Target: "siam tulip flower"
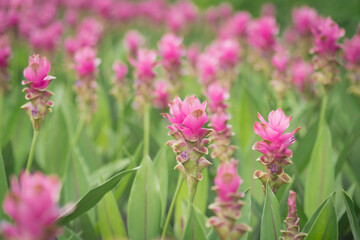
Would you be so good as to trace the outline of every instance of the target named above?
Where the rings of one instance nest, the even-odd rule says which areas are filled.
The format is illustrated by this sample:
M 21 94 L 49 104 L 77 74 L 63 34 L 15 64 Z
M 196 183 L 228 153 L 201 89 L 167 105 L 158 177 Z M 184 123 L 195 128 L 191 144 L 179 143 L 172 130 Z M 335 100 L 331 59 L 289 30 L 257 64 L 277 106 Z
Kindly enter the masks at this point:
M 251 15 L 247 12 L 238 12 L 231 18 L 226 22 L 225 22 L 223 26 L 220 30 L 219 35 L 221 39 L 236 38 L 241 40 L 242 42 L 245 37 L 246 37 L 247 33 L 247 28 L 251 18 Z
M 166 16 L 166 22 L 168 27 L 171 31 L 172 32 L 177 34 L 178 33 L 183 29 L 186 23 L 186 19 L 183 13 L 179 11 L 178 10 L 177 8 L 173 7 L 171 7 Z
M 69 8 L 65 11 L 64 18 L 66 23 L 70 26 L 75 26 L 75 25 L 78 20 L 78 13 L 75 9 L 71 8 Z
M 177 1 L 175 5 L 177 9 L 181 12 L 182 12 L 184 17 L 187 22 L 190 22 L 195 20 L 198 14 L 198 9 L 196 5 L 190 1 L 188 0 L 184 0 L 182 1 Z
M 280 72 L 284 72 L 286 69 L 287 65 L 289 61 L 289 55 L 285 48 L 279 46 L 272 58 L 272 64 L 275 68 L 276 70 Z
M 348 90 L 352 93 L 359 95 L 360 95 L 360 80 L 359 82 L 360 74 L 360 34 L 356 34 L 351 40 L 345 40 L 343 48 L 344 53 L 343 56 L 345 63 L 345 67 L 347 70 L 347 76 L 349 80 L 350 78 L 351 84 L 351 85 Z
M 282 100 L 286 92 L 290 87 L 290 81 L 288 77 L 288 73 L 287 68 L 289 61 L 290 56 L 289 55 L 288 51 L 283 47 L 279 45 L 278 45 L 274 54 L 272 58 L 272 64 L 274 68 L 273 72 L 272 77 L 271 85 L 273 86 L 279 100 Z
M 244 193 L 238 192 L 238 189 L 243 180 L 237 175 L 237 161 L 232 159 L 230 162 L 225 162 L 221 163 L 217 171 L 217 174 L 215 178 L 215 186 L 212 188 L 218 193 L 214 203 L 209 206 L 209 209 L 213 210 L 216 216 L 209 218 L 206 226 L 213 227 L 222 240 L 229 239 L 233 240 L 240 239 L 243 234 L 252 230 L 247 224 L 237 222 L 241 215 L 241 209 L 245 203 L 240 199 L 244 197 Z
M 259 122 L 255 122 L 254 129 L 255 133 L 261 137 L 264 141 L 258 141 L 253 145 L 252 149 L 260 152 L 264 155 L 257 159 L 266 169 L 265 171 L 256 170 L 253 177 L 260 179 L 263 184 L 263 189 L 265 190 L 266 181 L 269 181 L 269 185 L 274 193 L 276 193 L 280 186 L 291 181 L 290 176 L 285 173 L 283 168 L 292 163 L 290 159 L 292 156 L 292 151 L 288 147 L 295 142 L 295 138 L 293 135 L 301 128 L 297 128 L 293 131 L 289 133 L 283 133 L 289 126 L 292 116 L 287 117 L 280 108 L 275 111 L 270 111 L 268 118 L 269 122 L 266 122 L 262 116 L 258 113 Z
M 293 9 L 292 14 L 293 23 L 294 23 L 296 31 L 301 35 L 308 35 L 312 33 L 312 29 L 316 26 L 319 17 L 317 11 L 314 9 L 307 6 L 301 6 L 303 7 Z
M 9 79 L 10 81 L 8 70 L 9 60 L 11 56 L 11 50 L 10 45 L 9 45 L 7 36 L 0 36 L 0 95 L 7 91 L 9 88 Z
M 114 80 L 114 86 L 111 92 L 113 95 L 117 97 L 120 102 L 123 102 L 126 97 L 128 96 L 129 88 L 127 85 L 127 77 L 128 69 L 127 65 L 119 61 L 115 61 L 112 68 L 113 68 L 114 74 L 115 75 Z
M 97 39 L 96 43 L 97 43 L 101 36 L 103 31 L 103 28 L 100 22 L 94 18 L 92 17 L 88 17 L 84 19 L 83 19 L 79 25 L 77 29 L 77 33 L 79 36 L 83 35 L 89 37 L 93 37 Z M 94 47 L 95 45 L 93 46 L 88 46 L 90 47 Z M 81 46 L 84 47 L 86 46 Z
M 221 18 L 224 19 L 229 18 L 231 15 L 233 10 L 232 6 L 228 3 L 226 2 L 222 2 L 218 7 L 218 11 Z
M 261 16 L 265 16 L 274 17 L 276 16 L 276 6 L 275 8 L 274 4 L 270 3 L 266 3 L 262 5 L 261 10 Z
M 276 45 L 276 36 L 279 32 L 279 28 L 274 17 L 268 16 L 263 16 L 262 18 L 255 20 L 252 21 L 249 26 L 248 31 L 248 36 L 249 42 L 254 48 L 259 50 L 263 52 L 269 52 L 273 51 Z
M 316 71 L 314 77 L 317 81 L 323 85 L 328 87 L 332 85 L 339 80 L 339 64 L 335 58 L 337 52 L 340 48 L 340 46 L 337 42 L 345 33 L 344 29 L 340 28 L 330 17 L 326 18 L 327 19 L 320 18 L 317 23 L 312 29 L 315 38 L 314 42 L 314 46 L 311 50 L 314 54 L 313 60 L 313 64 Z
M 171 124 L 168 128 L 170 129 L 169 133 L 175 140 L 169 140 L 167 144 L 172 147 L 177 156 L 178 165 L 174 168 L 179 170 L 184 175 L 188 185 L 189 192 L 194 196 L 198 182 L 202 179 L 201 171 L 211 163 L 202 156 L 208 154 L 208 150 L 205 146 L 209 143 L 208 137 L 212 130 L 211 129 L 203 128 L 203 125 L 209 121 L 205 109 L 207 104 L 206 101 L 202 103 L 194 96 L 186 97 L 183 102 L 179 97 L 175 97 L 175 99 L 169 103 L 170 110 L 170 114 L 166 113 L 161 115 L 168 119 Z
M 184 54 L 184 49 L 182 45 L 182 38 L 178 38 L 178 37 L 172 34 L 165 34 L 161 39 L 159 43 L 158 42 L 159 53 L 162 58 L 162 65 L 167 72 L 169 76 L 170 81 L 174 84 L 178 82 L 180 76 L 181 64 L 181 59 Z
M 138 49 L 144 45 L 145 41 L 144 37 L 141 34 L 134 30 L 130 30 L 132 31 L 127 32 L 124 38 L 124 43 L 125 47 L 128 51 L 131 57 L 135 57 L 137 54 Z
M 227 40 L 220 41 L 219 44 L 219 53 L 218 51 L 219 57 L 219 62 L 222 69 L 227 70 L 231 69 L 232 70 L 238 63 L 240 59 L 240 55 L 241 51 L 240 46 L 238 42 L 232 39 L 225 39 Z
M 79 103 L 79 107 L 82 114 L 88 118 L 91 116 L 91 113 L 95 112 L 96 107 L 97 103 L 97 90 L 98 86 L 95 80 L 98 72 L 98 67 L 100 63 L 100 59 L 96 58 L 96 52 L 93 48 L 86 47 L 79 50 L 75 53 L 73 66 L 77 73 L 78 78 L 75 84 L 75 91 L 77 94 L 77 99 Z
M 287 228 L 286 230 L 280 230 L 283 235 L 283 237 L 279 237 L 283 240 L 300 240 L 304 239 L 307 235 L 308 234 L 300 232 L 300 228 L 299 223 L 300 220 L 297 214 L 296 205 L 296 193 L 290 189 L 289 193 L 288 204 L 288 214 L 285 221 Z
M 153 93 L 154 97 L 154 103 L 155 107 L 159 109 L 163 109 L 167 108 L 170 96 L 169 93 L 169 86 L 168 82 L 164 81 L 157 81 L 155 84 L 155 88 Z
M 119 61 L 116 61 L 113 65 L 113 70 L 115 74 L 116 79 L 120 80 L 125 79 L 128 72 L 128 68 L 127 65 Z
M 60 195 L 61 184 L 59 179 L 55 176 L 50 176 L 48 177 L 39 172 L 38 173 L 30 174 L 26 172 L 22 172 L 18 181 L 14 176 L 11 180 L 11 188 L 4 199 L 3 206 L 4 211 L 12 218 L 13 223 L 3 221 L 0 227 L 0 231 L 5 238 L 5 239 L 48 240 L 53 239 L 62 232 L 60 227 L 56 225 L 55 221 L 61 214 L 63 210 L 59 208 L 58 203 Z
M 197 63 L 197 68 L 200 82 L 206 87 L 207 86 L 208 86 L 215 81 L 217 77 L 217 73 L 219 69 L 219 62 L 217 57 L 210 53 L 204 53 L 199 56 Z
M 26 88 L 22 90 L 26 93 L 25 99 L 30 101 L 22 106 L 22 107 L 27 113 L 32 123 L 33 127 L 38 132 L 46 115 L 51 111 L 50 107 L 53 106 L 53 102 L 48 100 L 53 93 L 46 90 L 46 89 L 50 83 L 55 77 L 51 76 L 47 76 L 50 70 L 50 64 L 46 58 L 35 54 L 29 57 L 29 65 L 24 71 L 24 75 L 27 80 L 22 81 L 22 85 L 26 85 Z
M 37 29 L 30 33 L 30 42 L 34 48 L 38 50 L 53 51 L 58 43 L 62 35 L 63 31 L 63 27 L 61 23 L 62 22 L 54 22 L 47 27 L 42 29 Z
M 313 82 L 311 78 L 311 76 L 314 70 L 312 64 L 299 59 L 293 63 L 291 67 L 292 81 L 293 83 L 300 92 L 304 92 L 306 89 L 310 89 L 310 91 L 313 87 Z
M 187 58 L 191 68 L 195 70 L 196 69 L 197 61 L 199 57 L 200 51 L 200 46 L 197 44 L 194 44 L 190 45 L 186 52 Z
M 75 38 L 69 37 L 65 39 L 64 46 L 69 56 L 73 56 L 78 49 L 79 49 L 79 45 L 78 41 Z
M 223 87 L 218 83 L 212 83 L 208 88 L 206 96 L 207 95 L 209 99 L 209 108 L 212 113 L 218 112 L 222 112 L 227 108 L 227 104 L 224 102 L 229 99 L 229 94 L 228 90 Z

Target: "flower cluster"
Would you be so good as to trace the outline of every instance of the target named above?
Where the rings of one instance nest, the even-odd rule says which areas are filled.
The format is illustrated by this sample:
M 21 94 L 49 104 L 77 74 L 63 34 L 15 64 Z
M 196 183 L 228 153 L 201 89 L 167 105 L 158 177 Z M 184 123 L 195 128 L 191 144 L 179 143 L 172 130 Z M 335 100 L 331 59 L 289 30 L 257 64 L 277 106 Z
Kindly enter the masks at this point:
M 77 51 L 74 57 L 74 69 L 76 70 L 78 78 L 76 82 L 74 87 L 77 94 L 79 104 L 80 112 L 86 116 L 87 118 L 91 116 L 91 114 L 95 112 L 97 103 L 97 90 L 98 86 L 95 80 L 98 72 L 98 67 L 100 63 L 100 59 L 96 58 L 96 51 L 88 46 Z
M 205 110 L 207 103 L 205 102 L 202 103 L 194 96 L 186 97 L 183 102 L 179 97 L 175 97 L 175 99 L 169 103 L 170 113 L 161 114 L 168 119 L 171 124 L 168 128 L 170 129 L 169 133 L 175 140 L 169 140 L 167 144 L 172 147 L 177 157 L 178 165 L 174 168 L 179 170 L 186 178 L 190 190 L 191 189 L 196 189 L 198 183 L 202 178 L 201 171 L 211 163 L 202 156 L 208 154 L 208 150 L 205 146 L 211 141 L 207 138 L 211 132 L 211 129 L 203 128 L 203 125 L 209 121 Z
M 290 57 L 288 51 L 283 47 L 279 45 L 278 45 L 274 54 L 272 57 L 272 64 L 274 68 L 273 74 L 272 75 L 272 79 L 271 83 L 277 95 L 280 100 L 283 99 L 284 96 L 286 92 L 290 87 L 290 82 L 288 78 L 288 73 L 287 71 L 290 59 Z
M 302 93 L 313 93 L 314 89 L 314 82 L 312 78 L 311 77 L 313 73 L 313 68 L 312 64 L 304 61 L 300 59 L 296 59 L 298 60 L 295 60 L 291 67 L 292 79 L 292 81 L 296 88 Z
M 344 52 L 345 67 L 348 71 L 347 74 L 348 79 L 350 79 L 351 83 L 351 87 L 350 85 L 349 90 L 352 94 L 360 95 L 360 41 L 360 34 L 356 34 L 351 40 L 345 40 L 343 48 Z
M 237 161 L 232 160 L 229 162 L 222 162 L 217 170 L 217 174 L 215 178 L 215 186 L 212 188 L 217 192 L 217 196 L 215 202 L 208 207 L 215 212 L 216 216 L 209 218 L 207 225 L 213 227 L 221 239 L 232 239 L 230 240 L 240 239 L 242 235 L 246 232 L 251 231 L 251 228 L 247 225 L 243 223 L 237 223 L 237 221 L 241 215 L 241 209 L 245 203 L 240 199 L 244 197 L 244 193 L 238 192 L 238 189 L 243 180 L 237 175 Z
M 61 215 L 62 210 L 58 207 L 57 203 L 59 200 L 61 185 L 60 180 L 55 176 L 50 176 L 48 177 L 39 172 L 39 173 L 30 174 L 24 171 L 20 176 L 19 180 L 13 177 L 11 180 L 11 188 L 9 192 L 6 196 L 3 203 L 3 208 L 6 214 L 10 216 L 14 222 L 13 224 L 6 222 L 2 222 L 0 231 L 6 239 L 49 240 L 60 234 L 61 230 L 55 223 L 56 219 Z
M 286 230 L 280 230 L 283 235 L 283 237 L 281 237 L 281 240 L 300 240 L 304 239 L 307 235 L 308 234 L 300 232 L 299 220 L 300 220 L 297 214 L 296 205 L 296 193 L 290 189 L 289 193 L 288 204 L 288 214 L 285 221 L 287 228 Z
M 23 90 L 26 94 L 25 98 L 30 101 L 25 104 L 22 107 L 27 113 L 32 123 L 33 127 L 36 131 L 39 131 L 42 124 L 46 115 L 51 111 L 50 107 L 53 106 L 53 102 L 48 99 L 54 94 L 46 89 L 50 83 L 55 77 L 51 76 L 47 76 L 50 70 L 50 64 L 46 58 L 35 54 L 29 57 L 29 63 L 28 67 L 24 71 L 24 75 L 27 80 L 22 81 L 22 84 L 27 86 Z
M 124 45 L 128 52 L 130 56 L 130 57 L 134 58 L 137 56 L 137 52 L 139 48 L 143 46 L 145 42 L 145 38 L 138 32 L 134 30 L 130 30 L 132 31 L 127 32 L 124 38 Z
M 0 36 L 0 95 L 7 91 L 9 87 L 8 84 L 10 79 L 9 78 L 8 67 L 9 63 L 9 59 L 11 56 L 11 49 L 6 36 Z
M 280 108 L 275 111 L 270 111 L 268 118 L 269 122 L 266 122 L 262 116 L 258 113 L 259 122 L 255 122 L 254 129 L 255 133 L 264 140 L 256 142 L 253 146 L 253 150 L 256 150 L 264 154 L 257 159 L 265 167 L 265 171 L 258 170 L 254 172 L 254 178 L 260 179 L 263 184 L 263 188 L 265 191 L 266 182 L 269 181 L 269 185 L 275 194 L 282 185 L 291 181 L 291 177 L 284 172 L 284 167 L 292 163 L 290 159 L 292 156 L 292 151 L 287 147 L 295 142 L 294 134 L 301 128 L 297 128 L 293 131 L 289 133 L 283 133 L 289 126 L 292 116 L 287 117 Z
M 127 85 L 127 77 L 128 69 L 127 65 L 119 61 L 116 61 L 112 66 L 114 73 L 115 74 L 113 84 L 114 82 L 114 86 L 111 92 L 120 102 L 124 102 L 125 98 L 127 97 L 129 93 L 129 89 Z

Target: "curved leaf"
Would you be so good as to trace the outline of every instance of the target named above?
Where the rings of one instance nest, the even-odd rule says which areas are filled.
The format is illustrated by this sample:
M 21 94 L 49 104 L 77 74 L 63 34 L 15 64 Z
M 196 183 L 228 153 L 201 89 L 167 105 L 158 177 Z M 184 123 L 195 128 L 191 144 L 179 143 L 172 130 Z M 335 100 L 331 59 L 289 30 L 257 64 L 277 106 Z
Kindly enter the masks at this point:
M 0 201 L 1 207 L 4 198 L 7 192 L 8 188 L 7 178 L 6 176 L 4 164 L 1 148 L 0 146 Z M 0 208 L 0 219 L 4 219 L 5 217 L 5 215 L 2 208 Z
M 64 213 L 56 222 L 60 225 L 65 225 L 76 218 L 89 210 L 97 204 L 107 192 L 111 191 L 119 182 L 124 176 L 137 170 L 138 168 L 133 169 L 129 170 L 119 173 L 99 186 L 91 190 L 83 197 L 76 203 L 74 207 Z
M 141 164 L 141 168 L 136 175 L 130 193 L 128 207 L 128 219 L 127 219 L 129 238 L 132 239 L 141 239 L 148 240 L 157 238 L 160 234 L 161 201 L 160 196 L 160 189 L 156 171 L 150 158 L 146 156 Z
M 354 208 L 354 204 L 352 200 L 348 194 L 344 191 L 343 192 L 343 196 L 345 200 L 346 210 L 349 221 L 353 236 L 355 240 L 360 240 L 360 227 L 357 216 L 356 216 Z

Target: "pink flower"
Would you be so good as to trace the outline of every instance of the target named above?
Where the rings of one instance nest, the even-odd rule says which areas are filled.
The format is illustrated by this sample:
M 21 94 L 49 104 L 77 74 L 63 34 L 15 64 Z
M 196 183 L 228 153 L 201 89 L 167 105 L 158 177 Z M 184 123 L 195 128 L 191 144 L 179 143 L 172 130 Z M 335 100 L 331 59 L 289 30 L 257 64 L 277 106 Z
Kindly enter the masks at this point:
M 211 125 L 214 129 L 218 133 L 227 129 L 228 129 L 227 124 L 228 120 L 230 119 L 229 115 L 224 112 L 219 112 L 221 113 L 215 113 L 211 118 Z
M 208 132 L 207 129 L 202 128 L 204 124 L 208 122 L 208 118 L 205 110 L 207 103 L 206 101 L 202 103 L 194 95 L 189 97 L 187 96 L 183 102 L 179 97 L 175 97 L 175 99 L 169 103 L 170 111 L 171 115 L 167 114 L 162 114 L 173 124 L 168 128 L 172 131 L 179 131 L 183 134 L 185 138 L 193 142 L 194 142 L 201 138 Z
M 223 39 L 232 38 L 236 38 L 245 37 L 246 35 L 246 31 L 251 18 L 251 15 L 247 12 L 238 12 L 224 24 L 220 30 L 220 37 Z
M 316 24 L 312 29 L 312 33 L 313 33 L 315 37 L 314 44 L 315 46 L 311 49 L 314 53 L 322 55 L 323 54 L 331 56 L 334 56 L 337 51 L 340 47 L 337 43 L 338 39 L 342 37 L 343 37 L 345 33 L 344 29 L 340 28 L 339 27 L 329 16 L 328 18 L 324 19 L 325 18 L 320 18 Z
M 344 43 L 343 49 L 344 53 L 344 58 L 346 62 L 346 67 L 348 67 L 352 65 L 355 65 L 360 64 L 360 35 L 356 35 L 350 40 L 346 39 Z
M 159 50 L 162 58 L 162 64 L 166 70 L 171 71 L 171 70 L 179 68 L 181 64 L 181 58 L 184 54 L 184 51 L 182 45 L 182 39 L 172 34 L 165 34 L 161 39 L 158 45 Z
M 216 80 L 216 76 L 219 66 L 219 62 L 217 57 L 212 54 L 208 53 L 204 53 L 199 56 L 197 64 L 197 68 L 199 75 L 201 83 L 206 84 L 208 84 Z
M 288 217 L 295 217 L 294 214 L 295 216 L 297 211 L 296 208 L 296 192 L 295 192 L 291 190 L 289 191 L 288 206 Z
M 232 39 L 228 39 L 219 42 L 219 48 L 218 52 L 219 62 L 220 63 L 222 68 L 226 69 L 230 68 L 234 68 L 238 63 L 240 58 L 240 46 L 238 42 Z
M 289 60 L 289 56 L 287 52 L 283 47 L 279 46 L 276 50 L 276 51 L 272 58 L 272 64 L 279 72 L 283 72 L 286 70 L 286 66 L 287 66 Z
M 77 40 L 71 37 L 67 37 L 69 38 L 66 38 L 64 45 L 65 45 L 65 48 L 67 52 L 70 56 L 73 56 L 78 49 L 79 48 L 79 44 Z
M 7 67 L 9 63 L 9 59 L 11 56 L 11 49 L 6 36 L 1 36 L 0 39 L 0 68 L 7 68 Z
M 301 6 L 303 7 L 293 9 L 292 13 L 292 17 L 295 27 L 295 28 L 301 35 L 310 34 L 311 34 L 311 30 L 317 23 L 318 18 L 318 14 L 316 10 L 307 6 Z
M 75 9 L 71 8 L 70 8 L 66 10 L 64 17 L 65 20 L 68 25 L 73 26 L 75 25 L 78 19 L 78 13 Z
M 279 32 L 279 28 L 274 17 L 269 16 L 265 16 L 261 18 L 253 21 L 252 21 L 249 26 L 248 31 L 249 43 L 257 49 L 264 51 L 269 51 L 273 50 L 276 44 L 276 36 Z
M 112 66 L 114 72 L 117 79 L 122 79 L 126 78 L 127 72 L 128 74 L 128 69 L 127 65 L 119 61 L 117 61 L 113 64 L 113 68 Z
M 308 63 L 302 60 L 298 60 L 294 62 L 291 68 L 292 78 L 292 80 L 294 84 L 300 91 L 304 91 L 306 84 L 307 83 L 311 81 L 311 76 L 314 70 L 312 64 L 310 63 Z
M 157 107 L 159 109 L 164 109 L 167 107 L 169 100 L 170 95 L 169 94 L 169 85 L 167 82 L 163 81 L 157 81 L 155 84 L 154 97 L 154 101 L 155 107 Z
M 145 41 L 144 37 L 141 34 L 134 30 L 130 30 L 132 31 L 127 32 L 124 39 L 124 43 L 126 48 L 130 53 L 131 56 L 136 56 L 137 52 L 138 49 L 144 45 Z
M 218 196 L 222 201 L 226 202 L 231 200 L 233 195 L 237 192 L 238 188 L 242 182 L 242 180 L 237 173 L 237 161 L 233 160 L 229 162 L 222 162 L 217 171 L 217 174 L 214 181 L 215 183 L 216 189 Z
M 57 204 L 59 200 L 61 185 L 59 179 L 55 176 L 50 176 L 48 177 L 39 172 L 34 174 L 24 173 L 23 172 L 20 176 L 19 182 L 16 178 L 11 178 L 11 187 L 10 191 L 6 196 L 3 203 L 3 210 L 13 219 L 14 224 L 3 222 L 1 225 L 1 231 L 7 239 L 20 239 L 35 240 L 44 239 L 48 240 L 52 239 L 62 231 L 55 223 L 56 219 L 61 215 L 61 210 Z
M 93 74 L 97 73 L 97 68 L 100 63 L 100 59 L 96 58 L 96 51 L 90 47 L 86 47 L 79 50 L 75 53 L 74 60 L 74 67 L 80 77 L 89 76 L 93 75 Z
M 50 51 L 54 50 L 61 37 L 63 31 L 63 27 L 61 22 L 55 22 L 53 23 L 47 27 L 42 29 L 37 29 L 33 30 L 30 34 L 30 41 L 33 47 L 37 49 L 43 49 L 49 51 Z
M 141 81 L 147 82 L 151 82 L 155 77 L 156 75 L 154 71 L 154 67 L 156 66 L 156 60 L 157 56 L 155 51 L 140 49 L 137 53 L 137 58 L 136 60 L 132 59 L 130 59 L 131 64 L 136 68 L 135 73 L 137 79 Z
M 229 99 L 229 93 L 227 89 L 223 88 L 218 82 L 214 83 L 209 86 L 207 91 L 207 95 L 209 99 L 209 107 L 212 112 L 216 112 L 218 111 L 222 112 L 227 106 L 224 102 L 228 99 Z
M 50 69 L 50 64 L 45 56 L 41 58 L 39 55 L 35 55 L 30 56 L 29 59 L 29 64 L 27 68 L 25 69 L 23 74 L 28 81 L 23 81 L 23 84 L 27 84 L 31 89 L 33 88 L 35 89 L 42 90 L 46 89 L 49 84 L 55 77 L 46 75 L 49 73 Z
M 232 6 L 228 3 L 226 2 L 222 2 L 218 7 L 218 11 L 220 16 L 223 18 L 227 18 L 231 16 L 233 10 Z
M 186 22 L 186 19 L 183 13 L 177 10 L 177 8 L 173 7 L 171 7 L 166 16 L 166 22 L 169 28 L 172 32 L 177 33 L 182 29 Z
M 192 44 L 187 50 L 187 57 L 189 62 L 192 67 L 194 67 L 196 66 L 200 51 L 200 49 L 199 45 L 195 44 Z
M 274 4 L 270 3 L 264 3 L 266 4 L 262 5 L 261 10 L 261 16 L 266 16 L 275 17 L 276 13 L 276 6 L 275 8 Z

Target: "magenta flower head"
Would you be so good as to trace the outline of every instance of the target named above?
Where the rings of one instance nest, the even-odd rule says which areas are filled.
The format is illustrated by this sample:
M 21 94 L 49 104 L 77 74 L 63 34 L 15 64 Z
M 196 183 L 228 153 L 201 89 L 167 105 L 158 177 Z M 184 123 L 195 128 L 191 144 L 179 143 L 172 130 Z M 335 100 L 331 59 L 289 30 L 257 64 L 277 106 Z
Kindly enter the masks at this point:
M 205 146 L 209 143 L 208 137 L 212 130 L 211 129 L 203 128 L 203 125 L 209 121 L 205 110 L 206 106 L 206 101 L 202 103 L 194 96 L 186 97 L 183 102 L 179 97 L 175 97 L 175 99 L 169 103 L 170 110 L 170 114 L 166 113 L 161 115 L 168 119 L 171 124 L 168 128 L 170 129 L 169 133 L 175 140 L 169 140 L 167 144 L 172 147 L 177 156 L 178 165 L 175 168 L 179 170 L 185 176 L 190 190 L 195 192 L 198 183 L 202 178 L 201 171 L 211 163 L 202 156 L 208 154 L 208 150 Z
M 159 51 L 162 58 L 162 65 L 166 70 L 170 72 L 179 71 L 179 70 L 181 63 L 181 59 L 184 54 L 184 50 L 182 44 L 182 38 L 179 38 L 173 34 L 165 34 L 161 39 L 159 43 L 158 44 Z
M 154 69 L 157 63 L 156 62 L 157 55 L 155 51 L 150 50 L 140 49 L 137 53 L 137 58 L 136 60 L 132 59 L 130 59 L 131 64 L 135 67 L 135 75 L 138 81 L 145 82 L 152 82 L 156 75 L 154 71 Z
M 112 67 L 114 72 L 114 86 L 111 92 L 119 101 L 119 102 L 123 103 L 125 98 L 128 96 L 129 88 L 127 84 L 127 78 L 128 68 L 126 64 L 120 61 L 115 61 L 115 62 Z
M 243 180 L 238 176 L 237 171 L 237 161 L 233 159 L 229 162 L 222 162 L 218 168 L 216 177 L 215 178 L 215 185 L 213 188 L 217 193 L 217 197 L 214 202 L 209 207 L 209 209 L 213 210 L 216 216 L 209 218 L 207 222 L 207 226 L 212 226 L 217 232 L 221 239 L 240 239 L 243 234 L 248 231 L 251 231 L 251 229 L 248 225 L 241 223 L 235 223 L 240 218 L 241 214 L 241 209 L 245 203 L 240 199 L 244 197 L 244 193 L 238 192 L 238 189 Z
M 54 238 L 61 233 L 61 229 L 56 225 L 55 221 L 61 215 L 62 211 L 58 206 L 61 186 L 59 179 L 55 176 L 50 176 L 48 177 L 39 172 L 37 173 L 31 174 L 24 172 L 20 175 L 19 181 L 14 176 L 11 180 L 11 188 L 4 200 L 3 205 L 4 212 L 13 219 L 13 224 L 6 222 L 1 222 L 1 232 L 6 239 L 19 239 L 36 240 L 43 239 L 49 240 Z
M 0 39 L 0 95 L 9 89 L 9 83 L 10 79 L 8 71 L 9 60 L 11 56 L 11 49 L 6 36 L 1 36 Z
M 124 43 L 125 47 L 128 51 L 130 55 L 130 56 L 135 57 L 137 54 L 138 49 L 143 46 L 145 42 L 145 38 L 138 32 L 134 30 L 130 30 L 132 31 L 127 32 L 124 39 Z
M 319 18 L 317 22 L 312 29 L 312 32 L 315 37 L 314 46 L 311 51 L 319 55 L 323 55 L 331 57 L 335 55 L 337 51 L 340 47 L 338 43 L 339 38 L 343 37 L 345 33 L 344 29 L 340 28 L 337 23 L 335 23 L 330 17 L 326 18 Z
M 278 72 L 284 72 L 286 69 L 287 65 L 289 61 L 289 55 L 285 48 L 278 46 L 275 53 L 272 58 L 272 65 L 276 68 Z
M 300 59 L 293 63 L 291 67 L 292 81 L 293 83 L 300 92 L 304 92 L 306 88 L 307 89 L 311 88 L 313 86 L 311 86 L 313 82 L 311 78 L 312 72 L 313 74 L 314 69 L 311 63 L 308 63 Z
M 300 232 L 300 228 L 299 223 L 300 219 L 297 214 L 296 203 L 296 193 L 290 189 L 289 193 L 288 204 L 288 214 L 285 221 L 287 228 L 286 230 L 281 230 L 282 235 L 284 236 L 279 238 L 282 240 L 286 240 L 291 239 L 300 240 L 304 239 L 307 235 L 308 234 Z
M 311 32 L 312 28 L 316 25 L 319 17 L 317 11 L 314 9 L 307 6 L 301 6 L 303 7 L 293 9 L 292 13 L 292 17 L 295 27 L 295 28 L 300 35 L 307 35 L 311 34 Z
M 155 88 L 153 93 L 154 97 L 154 104 L 156 108 L 160 109 L 164 109 L 167 107 L 169 100 L 170 96 L 169 91 L 169 83 L 165 81 L 157 81 L 155 84 Z
M 221 66 L 222 69 L 233 69 L 238 63 L 240 59 L 241 50 L 240 46 L 238 42 L 232 39 L 227 39 L 219 42 L 219 53 L 218 51 L 219 57 L 219 62 Z
M 289 133 L 283 133 L 289 126 L 292 116 L 287 117 L 280 108 L 275 111 L 270 111 L 268 118 L 269 122 L 266 122 L 262 116 L 258 113 L 259 122 L 255 122 L 254 129 L 255 133 L 260 136 L 263 140 L 255 143 L 252 148 L 264 154 L 257 160 L 266 168 L 265 172 L 258 170 L 254 172 L 254 178 L 260 179 L 263 184 L 264 191 L 266 183 L 269 179 L 269 184 L 273 191 L 276 192 L 280 186 L 291 181 L 290 176 L 285 173 L 283 169 L 286 166 L 292 163 L 290 159 L 292 156 L 292 151 L 288 147 L 295 142 L 294 134 L 301 128 L 297 128 L 293 131 Z
M 276 43 L 276 36 L 279 32 L 279 28 L 274 17 L 269 16 L 265 16 L 259 19 L 255 20 L 253 20 L 250 24 L 248 30 L 248 38 L 249 42 L 254 48 L 265 52 L 274 50 Z
M 216 56 L 212 53 L 204 53 L 199 56 L 197 64 L 197 68 L 200 82 L 206 86 L 210 85 L 212 83 L 216 80 L 218 69 L 219 71 L 219 62 L 217 56 Z
M 128 74 L 128 69 L 127 65 L 119 61 L 116 61 L 113 65 L 112 67 L 114 72 L 117 79 L 122 79 L 126 78 L 127 72 Z
M 209 108 L 213 113 L 218 112 L 222 112 L 226 109 L 227 105 L 226 103 L 225 105 L 225 101 L 229 99 L 229 94 L 228 90 L 220 85 L 219 83 L 215 82 L 208 87 L 207 93 L 206 95 L 208 96 L 209 100 Z
M 246 37 L 247 33 L 247 28 L 249 23 L 251 19 L 251 15 L 247 12 L 238 12 L 223 25 L 220 29 L 219 35 L 221 39 L 225 39 L 232 38 L 242 39 Z
M 53 93 L 46 90 L 49 84 L 55 77 L 46 75 L 50 72 L 50 64 L 46 58 L 35 54 L 29 57 L 29 65 L 24 71 L 24 75 L 27 80 L 22 81 L 22 84 L 27 86 L 23 91 L 26 92 L 25 98 L 30 101 L 22 106 L 22 107 L 27 113 L 30 119 L 35 130 L 39 130 L 46 115 L 51 111 L 50 107 L 53 106 L 53 102 L 49 100 Z
M 344 44 L 343 49 L 344 52 L 343 57 L 345 61 L 345 67 L 348 71 L 347 72 L 347 76 L 351 83 L 351 85 L 348 90 L 350 92 L 357 95 L 360 95 L 360 83 L 358 79 L 360 78 L 360 34 L 356 34 L 351 40 L 345 40 Z
M 79 77 L 93 76 L 97 73 L 99 64 L 101 63 L 100 59 L 96 58 L 96 51 L 90 47 L 86 47 L 79 50 L 75 53 L 74 60 L 74 69 L 76 70 Z

